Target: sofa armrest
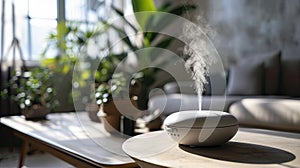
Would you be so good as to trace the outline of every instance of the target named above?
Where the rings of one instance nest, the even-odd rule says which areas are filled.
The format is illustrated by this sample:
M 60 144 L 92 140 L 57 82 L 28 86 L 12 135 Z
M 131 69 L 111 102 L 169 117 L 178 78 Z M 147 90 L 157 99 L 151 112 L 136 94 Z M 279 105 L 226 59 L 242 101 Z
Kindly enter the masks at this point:
M 244 99 L 233 104 L 229 109 L 230 113 L 234 115 L 238 120 L 241 125 L 249 126 L 254 127 L 265 128 L 279 130 L 296 132 L 300 132 L 300 100 L 288 99 L 277 99 L 255 98 L 250 99 Z

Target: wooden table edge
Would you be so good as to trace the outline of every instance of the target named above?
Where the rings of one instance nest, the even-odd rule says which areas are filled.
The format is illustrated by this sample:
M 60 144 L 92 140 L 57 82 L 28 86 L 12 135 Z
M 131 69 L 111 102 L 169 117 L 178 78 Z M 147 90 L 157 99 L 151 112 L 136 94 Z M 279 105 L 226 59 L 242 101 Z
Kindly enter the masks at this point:
M 108 167 L 115 168 L 113 167 L 120 168 L 118 167 L 124 168 L 128 168 L 139 167 L 136 162 L 129 163 L 125 164 L 115 164 L 113 165 L 101 164 L 89 159 L 85 158 L 83 158 L 77 154 L 66 150 L 58 146 L 51 145 L 51 144 L 38 139 L 35 137 L 33 137 L 6 125 L 2 123 L 1 124 L 11 130 L 13 134 L 23 140 L 22 150 L 27 149 L 24 145 L 31 143 L 35 146 L 37 147 L 41 150 L 47 152 L 60 159 L 65 161 L 70 164 L 76 167 L 83 167 L 87 168 L 92 167 L 90 168 L 99 167 Z M 19 164 L 23 163 L 25 158 L 24 153 L 26 156 L 26 151 L 21 151 L 20 154 L 20 158 Z M 23 165 L 19 165 L 19 167 L 22 166 Z

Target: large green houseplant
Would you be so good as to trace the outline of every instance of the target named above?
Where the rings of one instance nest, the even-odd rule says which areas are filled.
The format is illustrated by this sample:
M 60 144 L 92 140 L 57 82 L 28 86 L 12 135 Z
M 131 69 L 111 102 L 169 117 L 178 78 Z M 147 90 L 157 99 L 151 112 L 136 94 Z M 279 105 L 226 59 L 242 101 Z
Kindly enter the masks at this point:
M 157 8 L 153 0 L 146 0 L 142 1 L 138 0 L 132 0 L 133 11 L 138 14 L 135 15 L 138 25 L 134 25 L 125 15 L 123 11 L 117 8 L 112 4 L 111 9 L 120 17 L 124 24 L 122 27 L 113 24 L 109 24 L 107 21 L 100 18 L 100 21 L 107 24 L 119 34 L 124 45 L 126 45 L 128 49 L 123 52 L 125 53 L 134 52 L 138 50 L 147 48 L 151 47 L 156 48 L 167 48 L 178 39 L 165 35 L 155 32 L 150 32 L 144 31 L 151 27 L 156 27 L 157 30 L 161 30 L 168 26 L 173 21 L 169 20 L 167 24 L 164 17 L 155 17 L 150 15 L 140 15 L 139 12 L 148 12 L 146 11 L 154 12 L 156 11 L 161 12 L 165 12 L 181 16 L 187 11 L 195 9 L 195 6 L 187 4 L 185 5 L 179 5 L 181 4 L 175 6 L 170 3 L 166 3 Z M 148 96 L 151 89 L 157 87 L 162 87 L 166 83 L 174 80 L 170 75 L 159 68 L 145 68 L 133 75 L 133 79 L 140 87 L 138 103 L 139 108 L 143 110 L 147 108 Z M 150 52 L 143 53 L 140 64 L 146 65 L 150 62 L 153 62 L 160 59 L 160 64 L 167 64 L 170 60 L 167 58 L 162 60 L 160 55 L 157 55 Z M 127 29 L 131 29 L 136 35 L 140 35 L 142 31 L 142 43 L 138 44 L 136 40 L 131 40 L 127 34 Z M 164 74 L 165 78 L 163 80 L 158 78 L 158 74 Z

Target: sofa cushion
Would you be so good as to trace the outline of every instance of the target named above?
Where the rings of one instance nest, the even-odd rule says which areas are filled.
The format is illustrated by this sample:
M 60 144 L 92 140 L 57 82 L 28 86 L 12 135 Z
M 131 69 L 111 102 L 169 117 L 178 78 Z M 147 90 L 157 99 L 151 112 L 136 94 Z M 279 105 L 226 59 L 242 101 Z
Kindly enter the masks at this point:
M 300 132 L 300 100 L 284 99 L 280 99 L 252 98 L 248 98 L 237 102 L 230 106 L 229 112 L 235 116 L 238 120 L 241 125 L 255 127 L 272 129 L 281 130 L 287 131 Z
M 194 94 L 184 94 L 174 93 L 176 94 L 159 95 L 151 97 L 148 102 L 148 111 L 151 113 L 158 111 L 162 113 L 162 115 L 166 116 L 175 112 L 186 110 L 195 110 L 199 109 L 199 102 L 198 95 Z
M 226 91 L 226 75 L 222 73 L 210 73 L 210 74 L 206 76 L 207 83 L 204 84 L 204 89 L 202 95 L 224 95 Z M 189 81 L 177 81 L 166 83 L 163 88 L 166 94 L 178 93 L 185 94 L 197 94 L 195 83 L 195 81 L 191 80 Z
M 300 56 L 299 54 L 298 59 L 288 59 L 282 60 L 281 74 L 280 93 L 280 94 L 284 95 L 295 96 L 300 96 Z
M 219 110 L 227 112 L 229 112 L 229 109 L 232 104 L 243 99 L 248 98 L 283 98 L 287 98 L 286 96 L 282 96 L 266 95 L 255 95 L 251 96 L 213 96 L 203 96 L 202 99 L 202 109 L 205 110 Z
M 243 62 L 238 64 L 231 67 L 230 70 L 229 80 L 227 94 L 230 95 L 259 95 L 263 93 L 263 80 L 264 74 L 263 76 L 264 70 L 264 65 L 263 63 L 251 62 L 245 63 L 247 62 Z
M 195 87 L 195 82 L 191 80 L 192 81 L 184 81 L 170 82 L 164 85 L 164 90 L 166 94 L 178 93 L 187 94 L 195 94 L 197 93 Z
M 261 84 L 262 93 L 260 94 L 271 95 L 277 95 L 279 94 L 280 74 L 280 65 L 281 51 L 275 51 L 271 52 L 249 56 L 246 58 L 242 58 L 238 63 L 241 67 L 235 71 L 242 71 L 238 73 L 242 73 L 244 72 L 243 68 L 247 70 L 247 66 L 251 66 L 249 68 L 254 65 L 264 64 L 263 65 L 263 71 L 265 72 L 261 72 L 261 76 L 262 74 L 264 79 L 262 82 L 262 86 Z M 261 79 L 260 76 L 257 78 Z M 245 80 L 244 78 L 241 79 Z M 251 84 L 250 82 L 249 85 Z
M 149 99 L 148 106 L 148 111 L 151 113 L 155 113 L 153 112 L 158 111 L 162 113 L 162 115 L 166 116 L 175 112 L 181 111 L 184 110 L 198 110 L 199 108 L 199 97 L 195 94 L 182 94 L 174 93 L 176 94 L 158 95 L 154 96 Z M 281 96 L 265 96 L 259 95 L 261 96 L 246 96 L 248 97 L 242 96 L 202 96 L 201 99 L 201 106 L 202 110 L 215 110 L 229 112 L 229 108 L 232 104 L 245 98 L 271 98 L 282 99 L 287 97 Z
M 265 83 L 264 94 L 271 95 L 278 95 L 279 93 L 279 88 L 280 82 L 279 84 L 280 78 L 280 64 L 281 52 L 279 51 L 276 52 L 267 54 L 268 55 L 263 56 L 264 58 Z

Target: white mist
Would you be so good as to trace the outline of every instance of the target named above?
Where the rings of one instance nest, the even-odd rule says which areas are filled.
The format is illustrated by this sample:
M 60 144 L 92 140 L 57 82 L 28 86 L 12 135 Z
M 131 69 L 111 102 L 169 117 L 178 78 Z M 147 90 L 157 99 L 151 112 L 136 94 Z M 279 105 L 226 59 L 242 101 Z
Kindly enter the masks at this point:
M 203 110 L 202 109 L 202 94 L 204 90 L 204 84 L 207 83 L 206 76 L 208 73 L 209 67 L 215 60 L 214 50 L 211 46 L 212 45 L 207 35 L 211 35 L 213 31 L 203 20 L 198 19 L 199 24 L 189 24 L 185 25 L 183 32 L 183 37 L 186 41 L 183 52 L 183 55 L 186 60 L 185 65 L 186 70 L 192 74 L 192 78 L 195 82 L 196 91 L 198 95 L 198 101 L 199 111 Z

